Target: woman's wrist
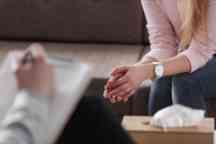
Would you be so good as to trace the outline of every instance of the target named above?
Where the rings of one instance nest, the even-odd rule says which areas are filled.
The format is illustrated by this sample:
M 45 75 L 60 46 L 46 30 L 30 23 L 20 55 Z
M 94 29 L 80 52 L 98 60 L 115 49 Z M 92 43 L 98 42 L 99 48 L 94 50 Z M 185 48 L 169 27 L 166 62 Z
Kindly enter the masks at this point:
M 152 63 L 143 64 L 141 63 L 137 63 L 133 66 L 137 66 L 140 67 L 141 72 L 143 75 L 142 79 L 143 81 L 149 79 L 151 80 L 155 78 L 154 69 L 154 64 Z
M 149 74 L 148 73 L 148 78 L 151 80 L 155 79 L 155 72 L 154 74 L 155 65 L 152 63 L 148 64 L 147 63 L 148 70 L 149 68 L 148 72 Z
M 160 61 L 161 64 L 163 64 L 164 68 L 163 76 L 168 76 L 177 74 L 186 72 L 190 72 L 191 67 L 188 61 L 187 57 L 186 57 L 183 55 L 179 55 L 174 57 L 173 57 L 163 61 Z M 141 71 L 143 80 L 150 79 L 152 80 L 155 79 L 155 67 L 154 60 L 153 62 L 145 63 L 143 63 L 139 62 L 134 65 L 137 66 L 141 67 Z

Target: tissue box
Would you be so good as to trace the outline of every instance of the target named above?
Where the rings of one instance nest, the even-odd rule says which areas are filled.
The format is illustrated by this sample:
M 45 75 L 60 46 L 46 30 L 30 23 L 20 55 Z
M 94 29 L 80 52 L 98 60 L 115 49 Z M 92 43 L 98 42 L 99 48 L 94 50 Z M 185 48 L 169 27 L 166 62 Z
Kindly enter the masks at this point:
M 214 144 L 214 119 L 208 118 L 204 120 L 198 125 L 195 127 L 182 128 L 178 128 L 166 129 L 166 130 L 159 128 L 152 127 L 149 123 L 151 119 L 151 117 L 138 116 L 124 116 L 122 124 L 125 129 L 126 129 L 137 144 Z

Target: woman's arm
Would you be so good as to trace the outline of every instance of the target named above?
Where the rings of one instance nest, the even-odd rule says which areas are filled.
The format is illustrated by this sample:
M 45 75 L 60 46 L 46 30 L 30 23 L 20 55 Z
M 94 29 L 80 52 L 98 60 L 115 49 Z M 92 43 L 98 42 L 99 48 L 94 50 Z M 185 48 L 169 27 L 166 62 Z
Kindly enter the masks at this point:
M 215 25 L 216 13 L 216 0 L 209 0 L 208 9 L 208 19 L 207 24 L 208 28 L 206 33 L 203 29 L 201 29 L 195 33 L 190 45 L 188 49 L 181 53 L 180 54 L 184 55 L 189 59 L 191 66 L 191 72 L 193 72 L 204 66 L 208 61 L 212 58 L 216 51 L 216 29 Z
M 212 58 L 216 51 L 216 29 L 215 25 L 216 13 L 216 0 L 211 0 L 209 1 L 208 14 L 208 23 L 207 21 L 208 26 L 208 30 L 206 33 L 204 30 L 200 29 L 194 36 L 188 49 L 180 53 L 176 56 L 172 58 L 162 61 L 164 63 L 165 67 L 165 75 L 172 75 L 180 73 L 189 72 L 193 72 L 201 68 Z
M 152 59 L 159 61 L 162 60 L 175 56 L 177 53 L 177 39 L 176 34 L 167 15 L 160 4 L 155 0 L 142 0 L 142 5 L 145 15 L 147 23 L 147 27 L 149 34 L 149 38 L 151 45 L 150 49 L 151 49 L 149 53 L 148 52 L 141 61 L 143 62 L 148 61 L 149 61 L 149 58 Z
M 206 32 L 202 29 L 199 30 L 194 36 L 188 49 L 178 54 L 177 56 L 169 57 L 166 59 L 161 60 L 162 63 L 164 63 L 165 69 L 165 76 L 174 75 L 180 73 L 189 72 L 193 72 L 204 66 L 208 61 L 212 58 L 216 51 L 216 30 L 215 26 L 216 12 L 216 0 L 211 0 L 209 1 L 208 14 L 208 23 L 207 21 L 208 27 L 208 31 Z M 151 10 L 148 10 L 147 3 L 151 3 L 155 2 L 154 0 L 150 1 L 146 0 L 143 0 L 143 4 L 146 4 L 147 9 L 146 13 L 149 14 L 147 13 Z M 153 15 L 146 20 L 149 20 L 152 24 L 153 25 L 154 24 L 152 18 L 153 20 Z M 159 32 L 163 30 L 158 28 Z M 165 45 L 167 45 L 166 42 Z M 150 35 L 151 37 L 151 32 Z M 154 46 L 154 41 L 153 44 Z M 161 53 L 162 55 L 162 50 Z
M 160 62 L 164 65 L 164 76 L 168 76 L 177 74 L 182 73 L 190 72 L 191 70 L 191 65 L 189 60 L 186 56 L 181 54 L 163 61 Z M 148 77 L 154 79 L 155 78 L 154 71 L 154 66 L 155 68 L 154 64 L 151 64 L 153 70 L 151 74 L 153 75 L 151 77 L 151 75 Z

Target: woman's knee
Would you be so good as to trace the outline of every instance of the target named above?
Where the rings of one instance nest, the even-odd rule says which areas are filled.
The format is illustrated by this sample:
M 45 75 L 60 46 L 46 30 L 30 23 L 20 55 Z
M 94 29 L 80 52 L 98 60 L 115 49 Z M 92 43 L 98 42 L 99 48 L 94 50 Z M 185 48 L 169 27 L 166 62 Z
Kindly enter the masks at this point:
M 173 75 L 172 84 L 172 97 L 173 103 L 181 104 L 187 106 L 194 108 L 204 109 L 205 107 L 204 95 L 203 94 L 200 82 L 198 80 L 193 78 L 192 74 L 190 74 L 184 73 L 186 74 L 181 74 L 174 76 Z
M 159 79 L 158 79 L 154 81 L 151 87 L 151 90 L 150 95 L 155 96 L 161 97 L 159 95 L 167 93 L 166 94 L 171 90 L 171 77 L 164 77 Z
M 153 115 L 155 113 L 159 110 L 170 105 L 171 105 L 171 77 L 166 77 L 162 78 L 155 80 L 151 87 L 151 90 L 149 98 L 149 108 L 148 106 L 149 111 L 149 115 Z

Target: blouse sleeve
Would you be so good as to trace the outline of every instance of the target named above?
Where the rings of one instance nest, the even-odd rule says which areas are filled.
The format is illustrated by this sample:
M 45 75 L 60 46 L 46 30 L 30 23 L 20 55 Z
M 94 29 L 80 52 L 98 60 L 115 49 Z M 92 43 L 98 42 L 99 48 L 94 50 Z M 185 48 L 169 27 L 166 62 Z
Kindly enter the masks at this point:
M 190 45 L 189 48 L 181 53 L 179 54 L 182 54 L 186 56 L 189 60 L 191 65 L 191 72 L 193 72 L 204 66 L 208 61 L 212 58 L 216 51 L 216 29 L 215 25 L 216 15 L 216 0 L 209 0 L 208 9 L 208 29 L 207 33 L 200 29 L 194 36 Z
M 151 49 L 150 52 L 146 55 L 152 57 L 159 60 L 166 59 L 173 56 L 177 55 L 177 40 L 176 35 L 168 17 L 161 7 L 159 3 L 154 0 L 142 0 L 142 6 L 146 17 L 147 23 L 147 27 L 149 34 L 149 38 L 151 46 Z
M 46 135 L 48 127 L 47 128 L 48 116 L 48 109 L 49 99 L 47 96 L 33 95 L 33 94 L 26 91 L 21 91 L 16 97 L 12 106 L 1 123 L 0 136 L 0 144 L 4 144 L 8 143 L 13 144 L 28 144 L 30 143 L 41 144 L 46 142 Z

